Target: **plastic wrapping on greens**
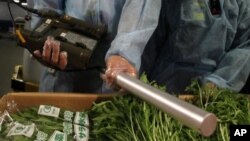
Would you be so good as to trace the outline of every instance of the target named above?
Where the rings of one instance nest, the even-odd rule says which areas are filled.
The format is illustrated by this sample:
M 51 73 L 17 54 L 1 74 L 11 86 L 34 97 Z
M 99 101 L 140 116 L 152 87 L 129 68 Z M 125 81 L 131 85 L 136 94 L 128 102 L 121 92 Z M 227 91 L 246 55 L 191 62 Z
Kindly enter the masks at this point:
M 1 113 L 0 120 L 0 140 L 3 141 L 87 141 L 89 137 L 89 122 L 88 115 L 84 112 L 73 112 L 68 110 L 60 109 L 60 108 L 48 105 L 43 105 L 27 108 L 20 110 L 16 107 L 18 107 L 13 100 L 12 102 L 7 103 L 7 107 L 5 111 Z

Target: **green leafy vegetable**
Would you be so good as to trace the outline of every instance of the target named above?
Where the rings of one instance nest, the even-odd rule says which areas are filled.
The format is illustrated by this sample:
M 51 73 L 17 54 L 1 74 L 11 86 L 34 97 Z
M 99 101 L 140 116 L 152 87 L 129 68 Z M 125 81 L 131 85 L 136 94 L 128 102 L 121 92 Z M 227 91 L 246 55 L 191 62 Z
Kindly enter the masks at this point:
M 198 132 L 191 129 L 185 126 L 181 123 L 155 107 L 138 98 L 128 94 L 123 96 L 117 97 L 113 99 L 99 103 L 94 103 L 93 107 L 87 112 L 90 118 L 90 140 L 97 141 L 173 141 L 229 141 L 229 125 L 234 124 L 250 124 L 250 106 L 249 98 L 245 95 L 241 94 L 225 89 L 220 89 L 216 87 L 201 87 L 195 80 L 187 89 L 194 94 L 194 98 L 187 101 L 207 111 L 215 114 L 218 118 L 218 125 L 216 130 L 212 136 L 208 137 L 201 136 Z M 59 119 L 53 118 L 46 118 L 42 116 L 37 116 L 37 107 L 31 107 L 15 114 L 11 116 L 16 120 L 24 124 L 36 123 L 37 127 L 50 134 L 55 130 L 62 130 L 62 125 L 57 123 L 63 122 Z M 8 138 L 1 138 L 6 136 L 7 133 L 3 131 L 0 135 L 0 140 L 3 141 L 29 141 L 24 136 L 19 136 Z M 149 82 L 144 74 L 141 79 L 141 80 L 149 84 L 162 90 L 166 88 L 157 85 L 155 82 Z M 70 136 L 69 141 L 73 141 L 74 140 L 72 136 Z M 7 129 L 9 127 L 3 127 L 3 129 Z
M 104 141 L 108 140 L 117 141 L 185 141 L 229 141 L 229 125 L 234 124 L 250 124 L 249 99 L 247 96 L 224 89 L 220 89 L 215 87 L 200 87 L 198 83 L 194 81 L 189 89 L 193 93 L 195 97 L 188 101 L 193 104 L 215 114 L 218 118 L 218 125 L 216 130 L 212 136 L 208 137 L 201 136 L 198 132 L 191 129 L 185 126 L 171 117 L 142 100 L 137 98 L 132 95 L 126 95 L 122 97 L 116 97 L 112 100 L 94 104 L 93 108 L 89 112 L 93 125 L 90 135 L 92 140 Z M 144 75 L 142 80 L 158 88 L 162 89 L 162 87 L 157 86 L 155 82 L 149 82 Z

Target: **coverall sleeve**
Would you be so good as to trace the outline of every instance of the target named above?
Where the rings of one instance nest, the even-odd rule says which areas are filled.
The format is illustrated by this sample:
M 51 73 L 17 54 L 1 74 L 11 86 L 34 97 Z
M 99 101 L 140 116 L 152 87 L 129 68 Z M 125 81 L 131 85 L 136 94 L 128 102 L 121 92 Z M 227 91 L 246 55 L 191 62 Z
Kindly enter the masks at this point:
M 141 55 L 147 42 L 157 26 L 161 7 L 161 0 L 126 0 L 125 4 L 123 8 L 119 23 L 117 34 L 115 38 L 111 44 L 111 46 L 106 55 L 106 59 L 111 55 L 119 55 L 127 59 L 130 63 L 134 65 L 137 70 L 139 70 L 141 63 Z
M 229 50 L 226 50 L 225 54 L 221 59 L 217 68 L 214 72 L 206 77 L 205 78 L 205 82 L 210 81 L 220 86 L 221 87 L 228 88 L 238 92 L 241 90 L 249 76 L 250 70 L 250 6 L 250 2 L 247 1 L 249 0 L 242 0 L 246 3 L 239 5 L 239 10 L 238 25 L 235 38 L 232 45 Z

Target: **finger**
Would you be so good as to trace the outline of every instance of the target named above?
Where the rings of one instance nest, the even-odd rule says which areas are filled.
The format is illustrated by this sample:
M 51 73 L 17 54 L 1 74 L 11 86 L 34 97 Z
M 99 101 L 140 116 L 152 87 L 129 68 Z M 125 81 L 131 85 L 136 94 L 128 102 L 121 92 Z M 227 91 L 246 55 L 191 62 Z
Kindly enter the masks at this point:
M 104 74 L 106 73 L 101 73 L 100 76 L 100 78 L 104 81 L 108 80 L 107 79 L 106 75 Z
M 43 50 L 42 56 L 45 61 L 50 62 L 51 56 L 51 45 L 54 40 L 55 39 L 51 36 L 47 36 L 47 40 L 46 40 L 44 45 Z
M 46 41 L 43 48 L 43 52 L 42 56 L 45 61 L 50 62 L 51 54 L 51 41 L 47 40 Z
M 112 70 L 114 69 L 107 69 L 105 73 L 106 74 L 106 78 L 107 84 L 111 87 L 115 86 L 114 85 L 115 76 L 117 76 L 115 74 L 117 73 Z
M 133 77 L 137 77 L 137 72 L 135 68 L 131 67 L 128 71 L 128 74 Z
M 53 64 L 57 65 L 59 61 L 59 56 L 60 58 L 59 54 L 60 56 L 60 42 L 58 41 L 54 41 L 52 45 L 52 56 L 51 60 Z
M 104 82 L 105 85 L 103 85 L 107 88 L 110 88 L 110 84 L 108 80 L 107 75 L 105 73 L 101 73 L 100 76 L 100 77 Z
M 104 74 L 102 74 L 104 73 L 100 74 L 100 77 L 104 80 L 105 84 L 104 86 L 108 88 L 116 91 L 122 92 L 125 90 L 123 89 L 119 86 L 116 84 L 115 79 L 113 76 L 117 76 L 112 72 L 112 69 L 107 69 Z
M 63 70 L 66 68 L 67 62 L 67 52 L 64 52 L 64 51 L 60 53 L 59 62 L 59 68 Z
M 47 40 L 50 41 L 54 41 L 54 37 L 52 36 L 47 36 Z
M 35 50 L 33 53 L 36 57 L 41 58 L 42 56 L 41 52 L 39 50 Z M 33 55 L 30 56 L 33 57 Z

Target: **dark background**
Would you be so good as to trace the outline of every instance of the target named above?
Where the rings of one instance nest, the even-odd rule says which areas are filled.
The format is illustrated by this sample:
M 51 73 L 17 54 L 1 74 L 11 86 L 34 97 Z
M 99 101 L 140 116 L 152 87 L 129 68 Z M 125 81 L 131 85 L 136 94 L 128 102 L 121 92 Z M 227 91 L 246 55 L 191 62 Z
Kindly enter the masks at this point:
M 0 96 L 7 93 L 8 92 L 12 91 L 11 86 L 11 78 L 14 71 L 14 66 L 17 65 L 22 64 L 23 60 L 23 48 L 17 46 L 16 42 L 13 35 L 12 21 L 11 20 L 7 4 L 7 0 L 0 0 Z M 14 18 L 22 17 L 26 15 L 26 12 L 22 9 L 18 7 L 12 4 L 10 5 L 12 12 Z

